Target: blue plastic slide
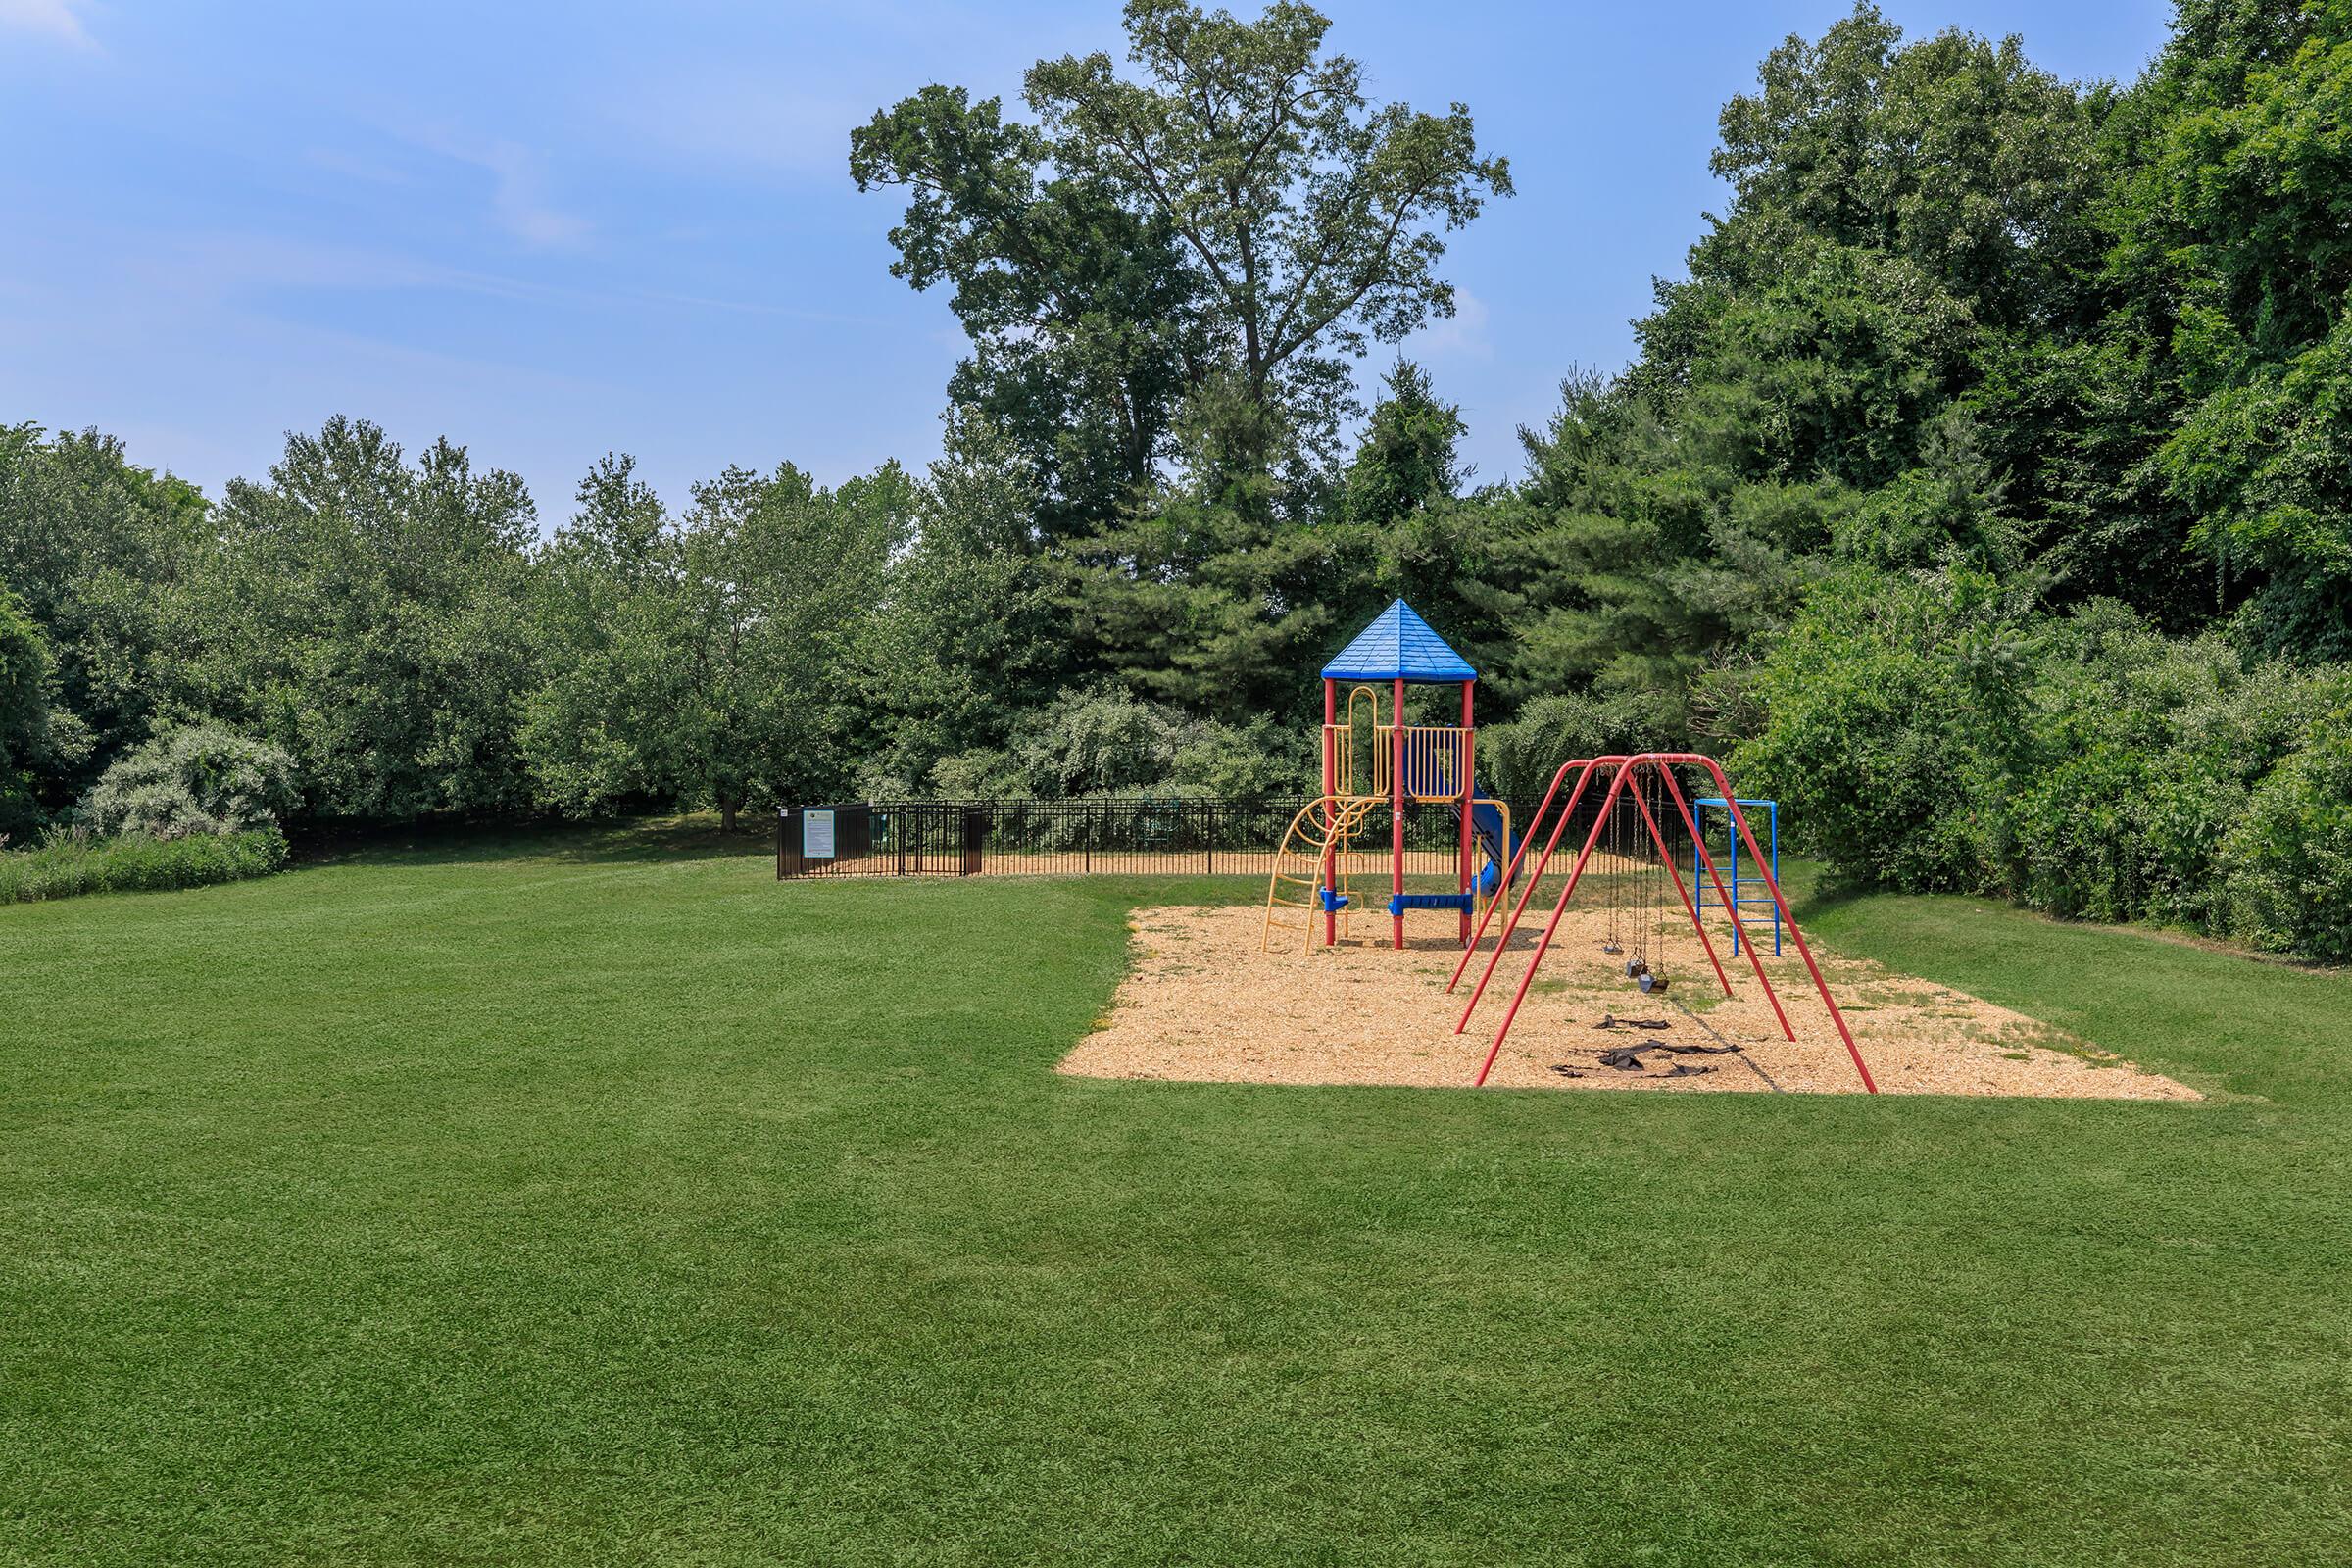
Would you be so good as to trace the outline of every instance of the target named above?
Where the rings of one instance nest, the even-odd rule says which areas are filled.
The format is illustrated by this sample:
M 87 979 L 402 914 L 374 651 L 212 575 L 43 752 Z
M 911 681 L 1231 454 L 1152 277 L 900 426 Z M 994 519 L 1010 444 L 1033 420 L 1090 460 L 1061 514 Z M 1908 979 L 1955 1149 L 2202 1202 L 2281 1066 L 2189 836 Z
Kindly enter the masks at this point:
M 1490 802 L 1482 800 L 1473 803 L 1472 829 L 1487 857 L 1487 862 L 1478 873 L 1477 888 L 1482 898 L 1493 895 L 1517 845 L 1504 842 L 1504 826 L 1500 809 Z

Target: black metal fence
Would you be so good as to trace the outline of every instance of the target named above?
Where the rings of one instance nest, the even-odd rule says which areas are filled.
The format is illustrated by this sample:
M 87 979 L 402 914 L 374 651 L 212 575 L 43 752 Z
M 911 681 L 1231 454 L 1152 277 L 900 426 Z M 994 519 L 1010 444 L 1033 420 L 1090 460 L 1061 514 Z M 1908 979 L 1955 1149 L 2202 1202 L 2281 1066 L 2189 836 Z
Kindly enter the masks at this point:
M 788 808 L 778 815 L 777 877 L 835 876 L 1152 874 L 1266 874 L 1271 871 L 1286 830 L 1314 795 L 1246 801 L 1208 798 L 1131 798 L 1067 801 L 994 800 L 860 803 Z M 1455 870 L 1459 830 L 1455 814 L 1442 804 L 1405 808 L 1406 872 L 1446 877 Z M 1392 840 L 1388 808 L 1375 808 L 1357 841 L 1360 848 L 1385 850 Z M 1511 805 L 1514 829 L 1522 827 L 1537 802 Z

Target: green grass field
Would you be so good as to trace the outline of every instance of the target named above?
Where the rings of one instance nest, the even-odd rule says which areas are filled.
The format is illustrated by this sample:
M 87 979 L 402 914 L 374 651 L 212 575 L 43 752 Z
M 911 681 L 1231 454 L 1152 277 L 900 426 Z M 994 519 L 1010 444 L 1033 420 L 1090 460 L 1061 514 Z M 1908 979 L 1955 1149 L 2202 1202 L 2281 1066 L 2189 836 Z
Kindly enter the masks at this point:
M 2282 1564 L 2352 1560 L 2352 980 L 1948 900 L 1868 898 L 1818 909 L 1821 938 L 2056 1022 L 2215 1094 L 2207 1104 L 1244 1088 L 1064 1080 L 1050 1067 L 1105 1004 L 1122 964 L 1125 908 L 1248 889 L 1121 882 L 772 883 L 761 856 L 612 835 L 371 856 L 238 886 L 0 909 L 0 1561 L 38 1563 L 907 1563 Z

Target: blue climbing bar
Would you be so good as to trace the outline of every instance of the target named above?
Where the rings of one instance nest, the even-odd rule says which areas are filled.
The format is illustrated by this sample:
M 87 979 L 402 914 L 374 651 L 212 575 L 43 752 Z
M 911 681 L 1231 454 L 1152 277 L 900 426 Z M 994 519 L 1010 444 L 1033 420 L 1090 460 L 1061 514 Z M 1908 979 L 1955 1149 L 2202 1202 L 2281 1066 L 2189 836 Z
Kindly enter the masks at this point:
M 1728 856 L 1717 863 L 1725 872 L 1725 883 L 1740 919 L 1745 920 L 1750 909 L 1770 910 L 1773 929 L 1773 953 L 1778 957 L 1782 951 L 1780 907 L 1770 889 L 1779 883 L 1778 841 L 1778 808 L 1776 800 L 1740 798 L 1737 803 L 1748 816 L 1752 831 L 1754 810 L 1761 808 L 1767 815 L 1768 832 L 1763 838 L 1770 863 L 1771 883 L 1762 885 L 1751 873 L 1748 883 L 1753 892 L 1743 892 L 1740 881 L 1740 838 L 1724 797 L 1704 797 L 1693 799 L 1694 818 L 1701 841 L 1708 831 L 1708 809 L 1720 811 L 1728 846 Z M 1691 853 L 1691 879 L 1699 911 L 1708 906 L 1711 891 L 1702 874 L 1698 841 L 1694 840 Z M 1740 925 L 1735 923 L 1732 953 L 1739 954 Z

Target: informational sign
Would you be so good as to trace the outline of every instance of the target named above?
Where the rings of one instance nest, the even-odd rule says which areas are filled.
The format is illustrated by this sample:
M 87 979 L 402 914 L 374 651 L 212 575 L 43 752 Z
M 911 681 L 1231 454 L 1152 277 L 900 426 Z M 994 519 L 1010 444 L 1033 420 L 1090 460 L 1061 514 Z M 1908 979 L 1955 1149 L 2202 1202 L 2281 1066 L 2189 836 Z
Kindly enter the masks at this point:
M 805 858 L 829 859 L 835 858 L 835 811 L 831 809 L 808 809 L 803 812 L 803 854 Z

